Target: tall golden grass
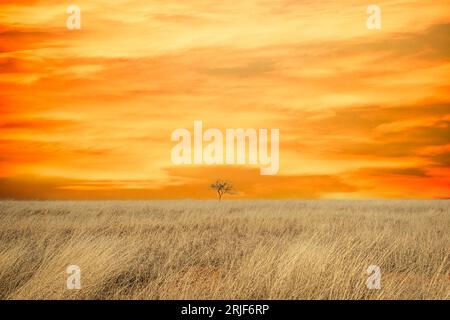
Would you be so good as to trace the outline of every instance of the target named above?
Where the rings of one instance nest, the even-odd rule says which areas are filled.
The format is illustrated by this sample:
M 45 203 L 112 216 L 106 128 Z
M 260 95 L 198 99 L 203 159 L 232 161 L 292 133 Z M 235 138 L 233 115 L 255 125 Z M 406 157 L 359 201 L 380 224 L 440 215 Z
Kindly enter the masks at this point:
M 5 299 L 448 299 L 450 295 L 450 225 L 449 200 L 433 201 L 221 201 L 74 201 L 36 202 L 0 201 L 0 298 Z M 81 267 L 81 290 L 68 290 L 66 286 L 66 268 L 69 264 Z M 366 286 L 368 265 L 379 265 L 382 273 L 381 290 L 369 290 Z

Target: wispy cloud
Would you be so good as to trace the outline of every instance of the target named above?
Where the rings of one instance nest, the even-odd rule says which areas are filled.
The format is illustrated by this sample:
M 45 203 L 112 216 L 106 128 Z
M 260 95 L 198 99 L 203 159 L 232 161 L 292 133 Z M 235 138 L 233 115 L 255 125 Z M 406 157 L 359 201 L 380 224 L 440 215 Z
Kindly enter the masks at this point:
M 379 1 L 383 14 L 383 29 L 375 32 L 366 29 L 366 7 L 357 1 L 273 1 L 251 0 L 238 2 L 196 1 L 80 0 L 76 2 L 82 9 L 82 30 L 70 31 L 65 28 L 66 4 L 59 1 L 7 0 L 0 3 L 0 155 L 1 197 L 66 198 L 146 198 L 209 197 L 209 180 L 221 177 L 236 181 L 242 198 L 333 197 L 444 197 L 449 196 L 450 51 L 448 1 Z M 281 128 L 281 165 L 279 176 L 262 178 L 251 168 L 215 167 L 173 168 L 170 159 L 170 133 L 175 128 L 191 126 L 195 119 L 201 119 L 208 128 Z

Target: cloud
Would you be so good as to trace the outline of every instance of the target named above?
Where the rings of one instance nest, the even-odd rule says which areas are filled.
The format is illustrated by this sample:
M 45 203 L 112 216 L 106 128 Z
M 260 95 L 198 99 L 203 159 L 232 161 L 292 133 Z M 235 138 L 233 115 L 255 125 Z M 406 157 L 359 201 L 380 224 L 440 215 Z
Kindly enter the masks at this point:
M 237 3 L 198 0 L 154 2 L 123 0 L 105 5 L 103 1 L 80 1 L 83 29 L 76 33 L 65 29 L 65 4 L 54 0 L 42 1 L 2 1 L 0 21 L 0 147 L 3 196 L 34 197 L 142 198 L 211 197 L 206 187 L 214 178 L 228 178 L 237 184 L 242 198 L 334 197 L 399 196 L 445 196 L 445 181 L 448 177 L 448 149 L 450 98 L 449 25 L 445 1 L 405 5 L 397 1 L 384 1 L 383 31 L 374 33 L 367 29 L 365 8 L 350 1 L 245 1 Z M 191 126 L 194 120 L 202 120 L 208 128 L 281 128 L 281 167 L 279 176 L 264 178 L 252 167 L 177 168 L 172 166 L 170 133 L 177 128 Z M 416 183 L 427 186 L 427 190 L 410 186 Z
M 366 169 L 361 169 L 363 170 L 365 174 L 377 176 L 394 175 L 406 176 L 421 177 L 428 177 L 428 175 L 425 169 L 423 168 L 364 168 Z
M 11 130 L 22 130 L 43 131 L 48 132 L 49 130 L 53 131 L 54 130 L 60 130 L 67 129 L 77 124 L 77 122 L 72 120 L 43 119 L 24 119 L 20 120 L 0 121 L 0 131 Z
M 208 75 L 227 76 L 245 77 L 260 76 L 270 72 L 275 69 L 273 61 L 266 61 L 263 60 L 259 61 L 254 61 L 250 62 L 245 65 L 241 66 L 229 67 L 211 68 L 206 70 Z
M 107 199 L 160 199 L 183 198 L 210 199 L 216 196 L 209 188 L 209 185 L 217 179 L 224 179 L 230 181 L 234 186 L 237 193 L 237 198 L 249 199 L 272 198 L 319 198 L 329 193 L 342 192 L 350 193 L 356 190 L 337 176 L 317 175 L 277 176 L 259 176 L 259 169 L 252 169 L 241 167 L 202 167 L 198 168 L 166 168 L 170 180 L 164 184 L 157 181 L 147 180 L 83 180 L 34 176 L 14 176 L 0 178 L 0 198 L 24 199 L 28 198 L 37 199 L 82 198 L 94 199 L 98 198 Z

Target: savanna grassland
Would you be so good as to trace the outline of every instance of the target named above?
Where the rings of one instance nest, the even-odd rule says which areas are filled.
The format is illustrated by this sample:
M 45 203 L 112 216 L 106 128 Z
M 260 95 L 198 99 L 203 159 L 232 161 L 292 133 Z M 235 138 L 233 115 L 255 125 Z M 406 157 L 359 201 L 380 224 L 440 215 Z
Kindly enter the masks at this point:
M 0 299 L 450 299 L 450 201 L 233 201 L 185 201 L 0 201 Z M 66 289 L 67 265 L 78 265 L 81 270 L 81 290 Z M 381 290 L 369 290 L 366 286 L 368 265 L 378 265 L 381 269 Z

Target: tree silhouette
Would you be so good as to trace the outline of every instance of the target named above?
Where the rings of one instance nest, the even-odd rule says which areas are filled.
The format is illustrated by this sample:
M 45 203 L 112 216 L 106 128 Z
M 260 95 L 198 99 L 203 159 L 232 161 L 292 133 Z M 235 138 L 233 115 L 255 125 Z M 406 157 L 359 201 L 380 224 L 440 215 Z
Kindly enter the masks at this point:
M 217 180 L 216 182 L 210 185 L 210 188 L 216 191 L 218 194 L 219 201 L 221 200 L 223 195 L 226 194 L 233 194 L 234 189 L 231 183 L 221 180 Z

